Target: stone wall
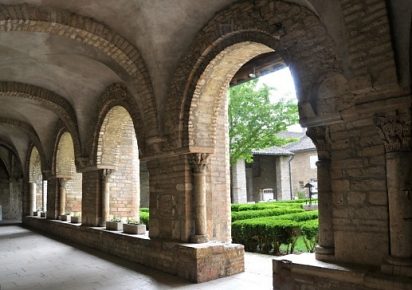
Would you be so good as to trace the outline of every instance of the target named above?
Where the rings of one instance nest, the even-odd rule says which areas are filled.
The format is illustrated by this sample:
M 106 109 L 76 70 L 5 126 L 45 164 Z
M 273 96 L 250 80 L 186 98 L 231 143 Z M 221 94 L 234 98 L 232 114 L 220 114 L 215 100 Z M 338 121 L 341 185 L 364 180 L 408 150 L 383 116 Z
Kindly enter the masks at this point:
M 247 190 L 246 171 L 246 167 L 245 162 L 243 159 L 239 159 L 235 164 L 230 165 L 231 171 L 231 202 L 234 203 L 246 203 L 247 201 Z
M 291 162 L 292 187 L 293 195 L 294 197 L 298 196 L 298 192 L 303 192 L 308 197 L 308 189 L 304 187 L 305 184 L 311 181 L 311 179 L 317 179 L 317 173 L 316 164 L 314 164 L 314 168 L 311 168 L 310 159 L 313 155 L 317 160 L 317 154 L 316 149 L 311 151 L 296 152 Z
M 81 227 L 57 221 L 51 221 L 27 216 L 24 220 L 24 224 L 33 229 L 51 234 L 66 241 L 74 242 L 78 244 L 103 251 L 112 255 L 119 256 L 130 261 L 145 265 L 166 272 L 177 275 L 190 281 L 200 283 L 226 276 L 232 275 L 244 271 L 244 249 L 242 245 L 218 243 L 202 245 L 178 243 L 131 236 L 124 234 L 86 227 Z
M 248 196 L 253 196 L 253 201 L 258 201 L 263 200 L 263 196 L 261 194 L 261 190 L 267 188 L 272 188 L 274 195 L 272 199 L 276 199 L 276 189 L 277 191 L 276 184 L 276 156 L 263 156 L 257 155 L 259 156 L 254 156 L 254 161 L 252 165 L 253 192 L 248 192 Z

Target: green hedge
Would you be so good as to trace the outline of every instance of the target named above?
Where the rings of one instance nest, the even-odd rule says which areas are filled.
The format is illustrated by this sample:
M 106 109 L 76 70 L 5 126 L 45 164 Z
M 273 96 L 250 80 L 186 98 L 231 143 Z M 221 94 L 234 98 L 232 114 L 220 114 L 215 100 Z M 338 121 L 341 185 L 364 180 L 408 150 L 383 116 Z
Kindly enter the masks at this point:
M 232 222 L 239 221 L 237 220 L 242 220 L 254 218 L 272 216 L 278 216 L 287 214 L 292 213 L 303 212 L 304 210 L 300 208 L 272 208 L 274 209 L 254 210 L 249 210 L 234 212 L 232 212 Z
M 149 228 L 149 214 L 148 212 L 140 211 L 140 222 L 144 224 L 145 224 L 147 229 Z
M 288 252 L 293 252 L 297 239 L 302 235 L 304 239 L 305 245 L 309 251 L 313 251 L 314 246 L 317 238 L 317 211 L 303 212 L 275 216 L 255 218 L 251 219 L 239 220 L 232 223 L 232 237 L 234 242 L 244 244 L 247 251 L 278 254 L 281 244 L 287 245 Z
M 149 212 L 149 208 L 140 208 L 140 212 L 143 212 L 148 213 Z
M 287 207 L 288 208 L 302 208 L 302 205 L 309 201 L 308 199 L 303 199 L 301 200 L 280 201 L 272 202 L 264 202 L 252 204 L 232 204 L 231 207 L 232 213 L 235 212 L 242 211 L 261 210 L 266 209 L 283 208 Z

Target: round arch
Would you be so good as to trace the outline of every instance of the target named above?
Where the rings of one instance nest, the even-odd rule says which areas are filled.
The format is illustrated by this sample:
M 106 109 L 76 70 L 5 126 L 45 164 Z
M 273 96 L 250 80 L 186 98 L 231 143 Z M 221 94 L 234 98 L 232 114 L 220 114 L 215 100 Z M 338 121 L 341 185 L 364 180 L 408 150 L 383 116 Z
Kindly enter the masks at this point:
M 306 111 L 313 112 L 318 102 L 316 95 L 312 93 L 314 83 L 318 83 L 323 76 L 341 71 L 334 49 L 333 42 L 319 18 L 311 11 L 304 7 L 281 1 L 265 1 L 261 0 L 252 2 L 246 1 L 235 4 L 217 14 L 202 30 L 194 41 L 189 51 L 181 61 L 172 84 L 167 104 L 169 109 L 165 116 L 164 122 L 169 146 L 173 148 L 180 147 L 188 147 L 188 150 L 196 144 L 200 144 L 202 140 L 196 140 L 189 132 L 190 128 L 194 128 L 198 125 L 190 122 L 192 104 L 205 81 L 202 77 L 213 67 L 220 58 L 224 62 L 225 57 L 217 57 L 222 53 L 229 51 L 234 47 L 242 44 L 251 43 L 261 44 L 277 52 L 283 59 L 289 67 L 294 77 L 299 102 L 301 118 L 305 118 Z M 213 136 L 213 118 L 211 118 L 207 126 L 208 130 L 203 135 Z M 214 112 L 218 111 L 220 94 L 214 97 Z M 237 70 L 227 70 L 227 74 L 220 77 L 227 79 Z M 197 108 L 204 108 L 204 104 L 200 102 Z M 235 63 L 233 67 L 240 67 L 241 63 Z M 246 55 L 242 63 L 250 59 Z
M 62 204 L 62 199 L 64 199 L 60 214 L 72 213 L 81 215 L 82 185 L 82 174 L 77 172 L 75 160 L 73 140 L 71 134 L 65 130 L 61 130 L 57 139 L 58 140 L 55 153 L 54 171 L 56 176 L 60 181 L 60 187 L 64 187 L 64 196 L 59 196 L 60 204 Z

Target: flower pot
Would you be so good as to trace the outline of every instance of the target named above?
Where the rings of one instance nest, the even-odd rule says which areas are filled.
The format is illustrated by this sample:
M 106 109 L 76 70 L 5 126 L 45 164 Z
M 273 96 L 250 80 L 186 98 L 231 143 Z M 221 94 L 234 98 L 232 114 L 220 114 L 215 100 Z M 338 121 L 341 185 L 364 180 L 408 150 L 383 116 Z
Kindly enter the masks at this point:
M 43 218 L 47 217 L 46 216 L 46 212 L 41 212 L 40 216 Z
M 60 218 L 61 221 L 65 221 L 70 222 L 71 220 L 71 216 L 69 215 L 61 215 Z
M 125 224 L 124 223 L 123 228 L 124 233 L 131 234 L 135 234 L 142 235 L 146 233 L 146 225 L 144 224 L 137 224 L 139 225 L 133 224 Z
M 71 223 L 81 223 L 81 218 L 78 216 L 72 216 L 71 219 Z
M 123 228 L 123 223 L 121 222 L 116 222 L 106 221 L 106 230 L 115 231 L 121 231 Z
M 40 212 L 36 211 L 34 211 L 33 214 L 33 216 L 38 217 L 40 214 Z

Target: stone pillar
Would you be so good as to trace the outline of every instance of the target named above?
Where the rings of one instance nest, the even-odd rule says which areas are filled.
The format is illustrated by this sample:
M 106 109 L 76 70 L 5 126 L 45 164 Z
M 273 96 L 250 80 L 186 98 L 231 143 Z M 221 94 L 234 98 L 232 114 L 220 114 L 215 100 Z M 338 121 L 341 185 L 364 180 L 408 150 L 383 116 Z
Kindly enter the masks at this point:
M 193 173 L 193 188 L 194 192 L 193 197 L 193 204 L 195 216 L 195 234 L 191 237 L 191 241 L 195 243 L 203 243 L 208 241 L 207 232 L 206 200 L 206 172 L 209 154 L 203 153 L 195 153 L 190 155 Z
M 45 211 L 47 211 L 46 206 L 46 198 L 47 186 L 47 182 L 46 180 L 42 180 L 42 198 L 41 202 L 42 208 L 43 213 Z
M 59 215 L 63 215 L 65 214 L 66 206 L 66 187 L 67 179 L 63 178 L 59 178 Z
M 246 178 L 246 170 L 245 161 L 243 160 L 238 160 L 235 164 L 231 165 L 231 171 L 232 183 L 231 187 L 232 193 L 232 202 L 235 203 L 246 203 L 247 201 L 247 190 L 246 185 L 247 187 Z
M 33 215 L 33 212 L 36 211 L 36 183 L 34 182 L 30 182 L 29 185 L 30 196 L 30 200 L 29 205 L 30 203 L 30 214 L 28 215 Z
M 316 247 L 316 258 L 320 260 L 331 260 L 334 255 L 334 244 L 333 221 L 333 205 L 331 185 L 330 168 L 330 163 L 331 163 L 329 159 L 321 159 L 316 163 L 317 167 L 318 189 L 318 201 L 319 223 L 318 245 Z
M 400 118 L 397 111 L 396 114 L 383 117 L 376 117 L 375 122 L 384 144 L 386 153 L 386 177 L 388 196 L 389 220 L 389 229 L 390 251 L 389 256 L 386 262 L 393 267 L 382 266 L 382 269 L 391 273 L 395 272 L 412 276 L 412 184 L 411 180 L 412 166 L 412 153 L 410 143 L 410 124 Z
M 276 193 L 274 197 L 278 200 L 289 200 L 291 199 L 291 195 L 290 186 L 291 180 L 289 172 L 289 156 L 285 157 L 286 156 L 278 156 L 276 159 Z
M 319 222 L 318 245 L 316 246 L 315 253 L 317 259 L 324 261 L 333 261 L 335 252 L 333 222 L 333 197 L 332 192 L 330 170 L 331 170 L 330 149 L 330 144 L 329 129 L 326 127 L 314 127 L 308 129 L 306 135 L 310 137 L 316 146 L 319 160 L 316 164 L 317 166 L 318 190 L 318 202 Z
M 109 218 L 110 210 L 110 187 L 109 178 L 113 171 L 112 169 L 103 169 L 102 172 L 102 201 L 102 217 L 101 221 L 99 225 L 101 226 L 105 226 L 106 222 Z

